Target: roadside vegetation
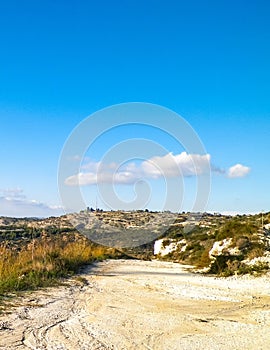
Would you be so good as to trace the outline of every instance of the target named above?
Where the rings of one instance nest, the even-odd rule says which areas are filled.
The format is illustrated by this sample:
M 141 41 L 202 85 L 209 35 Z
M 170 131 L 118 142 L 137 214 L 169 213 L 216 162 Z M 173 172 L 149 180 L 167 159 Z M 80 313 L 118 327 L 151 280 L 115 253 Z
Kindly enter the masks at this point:
M 262 217 L 259 215 L 248 216 L 245 215 L 233 217 L 222 217 L 217 219 L 213 218 L 210 225 L 196 226 L 186 234 L 183 227 L 171 227 L 164 236 L 163 241 L 163 247 L 175 242 L 184 241 L 177 248 L 164 256 L 158 256 L 159 259 L 193 265 L 197 269 L 204 269 L 205 273 L 215 274 L 221 276 L 229 276 L 235 274 L 251 274 L 258 275 L 269 270 L 269 262 L 262 259 L 268 254 L 270 262 L 270 231 L 262 228 Z M 217 253 L 211 251 L 215 244 L 221 247 L 226 242 L 230 243 Z M 269 223 L 270 216 L 267 212 L 264 219 L 264 224 Z M 256 261 L 251 264 L 248 263 L 252 260 Z
M 117 256 L 117 252 L 113 249 L 108 248 L 94 244 L 84 237 L 71 235 L 58 235 L 54 237 L 52 235 L 42 239 L 33 239 L 17 248 L 3 245 L 0 248 L 0 296 L 20 291 L 29 290 L 34 290 L 40 287 L 45 287 L 55 285 L 64 278 L 69 277 L 78 272 L 81 266 L 95 261 Z

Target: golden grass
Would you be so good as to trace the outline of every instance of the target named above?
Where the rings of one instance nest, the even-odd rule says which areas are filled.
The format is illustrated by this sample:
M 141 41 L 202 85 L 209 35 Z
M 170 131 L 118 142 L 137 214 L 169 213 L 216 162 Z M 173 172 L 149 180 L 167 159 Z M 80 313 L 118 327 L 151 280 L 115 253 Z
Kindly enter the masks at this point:
M 106 247 L 94 245 L 89 241 L 85 239 L 81 239 L 72 241 L 69 241 L 64 237 L 53 238 L 36 240 L 32 240 L 30 244 L 21 248 L 21 250 L 12 250 L 6 247 L 0 247 L 0 294 L 3 295 L 6 293 L 23 290 L 32 290 L 39 287 L 52 285 L 56 283 L 60 278 L 69 276 L 77 272 L 80 266 L 93 262 L 95 260 L 100 260 L 113 255 L 115 251 Z

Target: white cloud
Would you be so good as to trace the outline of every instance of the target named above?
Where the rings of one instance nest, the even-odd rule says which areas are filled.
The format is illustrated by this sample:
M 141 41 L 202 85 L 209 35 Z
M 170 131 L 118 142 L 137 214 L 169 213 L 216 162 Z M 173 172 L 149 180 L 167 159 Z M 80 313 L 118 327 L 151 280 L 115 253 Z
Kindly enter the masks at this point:
M 51 206 L 33 199 L 29 199 L 23 194 L 23 190 L 19 188 L 13 189 L 0 189 L 0 216 L 25 217 L 40 217 L 57 216 L 65 213 L 60 206 Z
M 136 182 L 141 177 L 134 173 L 127 171 L 121 171 L 113 173 L 114 172 L 99 171 L 97 172 L 88 172 L 84 173 L 80 172 L 79 174 L 68 177 L 65 181 L 65 184 L 69 186 L 78 186 L 93 185 L 99 183 L 99 184 L 103 183 L 103 184 L 107 183 L 122 184 L 131 184 Z
M 176 177 L 180 175 L 185 176 L 194 176 L 201 175 L 208 172 L 210 168 L 210 155 L 208 154 L 203 155 L 193 154 L 187 154 L 185 151 L 177 155 L 170 153 L 162 157 L 154 157 L 142 163 L 142 169 L 146 175 L 152 178 L 156 178 L 164 176 L 167 177 Z
M 187 154 L 185 151 L 177 155 L 170 153 L 164 156 L 157 156 L 144 161 L 140 164 L 130 163 L 124 166 L 120 166 L 116 163 L 105 164 L 100 162 L 90 162 L 82 166 L 82 170 L 88 170 L 71 176 L 66 179 L 65 184 L 69 186 L 81 186 L 105 183 L 124 184 L 132 184 L 141 179 L 157 179 L 163 177 L 171 178 L 181 176 L 197 176 L 209 172 L 210 168 L 210 155 Z
M 228 171 L 228 177 L 231 178 L 240 178 L 244 177 L 248 175 L 251 169 L 250 168 L 250 167 L 245 166 L 241 164 L 237 164 L 235 165 L 230 167 Z
M 107 183 L 120 184 L 133 184 L 141 179 L 158 179 L 164 177 L 169 178 L 198 176 L 211 172 L 232 178 L 240 178 L 245 176 L 250 172 L 250 168 L 241 164 L 237 164 L 231 167 L 227 170 L 211 165 L 211 158 L 210 154 L 206 154 L 202 155 L 198 154 L 190 154 L 183 152 L 176 155 L 169 153 L 164 156 L 156 156 L 139 163 L 128 163 L 124 165 L 120 165 L 114 162 L 108 164 L 100 162 L 89 162 L 82 165 L 80 173 L 70 176 L 65 180 L 65 184 L 69 186 L 82 186 Z

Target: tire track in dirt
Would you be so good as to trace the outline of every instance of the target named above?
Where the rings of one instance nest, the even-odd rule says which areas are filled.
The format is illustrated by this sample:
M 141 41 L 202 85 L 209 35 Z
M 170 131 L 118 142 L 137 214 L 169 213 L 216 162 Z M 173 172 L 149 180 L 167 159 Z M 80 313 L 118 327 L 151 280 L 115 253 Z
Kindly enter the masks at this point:
M 199 275 L 189 273 L 182 265 L 155 261 L 151 262 L 130 260 L 109 260 L 84 269 L 80 279 L 69 280 L 68 285 L 27 294 L 17 300 L 18 306 L 9 314 L 0 316 L 0 349 L 73 350 L 103 350 L 150 349 L 155 350 L 208 349 L 270 349 L 270 301 L 269 276 L 256 278 L 248 277 L 234 277 L 225 279 Z M 10 326 L 1 328 L 1 322 Z

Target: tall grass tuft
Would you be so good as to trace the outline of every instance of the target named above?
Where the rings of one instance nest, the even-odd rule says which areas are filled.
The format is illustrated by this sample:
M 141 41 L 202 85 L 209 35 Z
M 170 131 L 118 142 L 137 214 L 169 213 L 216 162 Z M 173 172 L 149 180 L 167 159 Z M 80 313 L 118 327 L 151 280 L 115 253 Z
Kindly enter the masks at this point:
M 86 239 L 67 241 L 65 237 L 60 237 L 53 239 L 48 239 L 32 240 L 31 243 L 23 247 L 19 250 L 13 250 L 7 247 L 0 247 L 0 295 L 23 290 L 32 290 L 46 286 L 55 285 L 60 278 L 66 277 L 76 273 L 81 266 L 92 262 L 95 260 L 100 260 L 114 254 L 114 250 L 104 247 L 95 245 Z

